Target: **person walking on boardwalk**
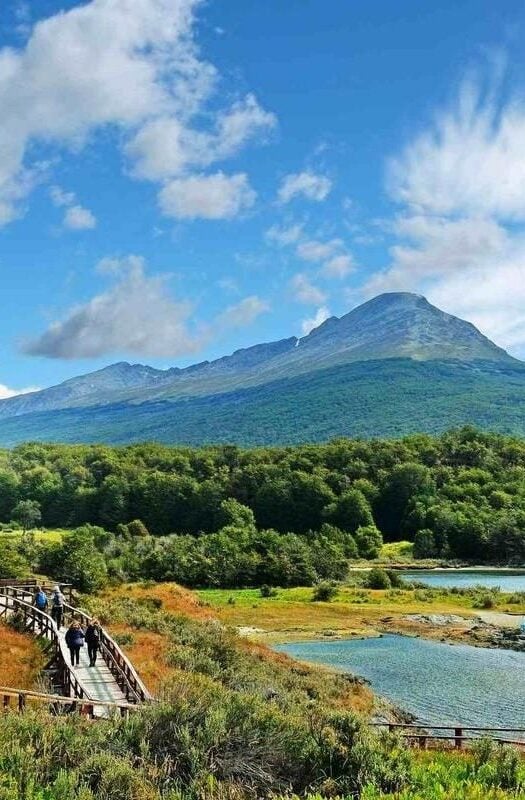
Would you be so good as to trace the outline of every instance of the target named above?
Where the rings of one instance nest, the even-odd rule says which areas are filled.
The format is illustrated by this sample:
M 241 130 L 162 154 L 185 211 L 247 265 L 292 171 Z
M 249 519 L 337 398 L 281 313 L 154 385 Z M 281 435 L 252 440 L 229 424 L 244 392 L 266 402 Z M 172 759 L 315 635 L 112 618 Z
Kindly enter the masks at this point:
M 51 607 L 51 615 L 56 624 L 58 629 L 61 629 L 64 613 L 65 598 L 58 585 L 54 587 L 53 591 Z
M 71 666 L 79 666 L 80 651 L 84 644 L 85 637 L 83 629 L 78 621 L 73 621 L 70 625 L 66 633 L 65 638 L 66 644 L 70 650 L 71 658 Z
M 37 586 L 36 589 L 33 602 L 34 606 L 39 610 L 46 613 L 49 604 L 47 595 L 41 586 Z
M 99 620 L 93 617 L 90 621 L 86 629 L 85 638 L 87 644 L 90 663 L 90 667 L 94 667 L 96 664 L 97 654 L 100 646 L 101 638 L 101 630 Z

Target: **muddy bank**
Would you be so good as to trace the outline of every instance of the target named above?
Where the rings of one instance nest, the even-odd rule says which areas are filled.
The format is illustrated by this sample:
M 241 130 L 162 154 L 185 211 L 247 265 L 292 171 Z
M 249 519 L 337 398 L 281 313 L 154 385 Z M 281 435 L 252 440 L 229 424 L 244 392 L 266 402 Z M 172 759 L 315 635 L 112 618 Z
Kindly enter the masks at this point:
M 504 614 L 497 615 L 502 617 L 511 617 L 503 625 L 498 625 L 486 620 L 481 616 L 465 617 L 454 614 L 428 614 L 393 615 L 382 617 L 375 626 L 382 633 L 395 633 L 442 641 L 442 642 L 470 644 L 476 646 L 494 648 L 509 649 L 525 653 L 525 637 L 519 630 L 519 620 Z

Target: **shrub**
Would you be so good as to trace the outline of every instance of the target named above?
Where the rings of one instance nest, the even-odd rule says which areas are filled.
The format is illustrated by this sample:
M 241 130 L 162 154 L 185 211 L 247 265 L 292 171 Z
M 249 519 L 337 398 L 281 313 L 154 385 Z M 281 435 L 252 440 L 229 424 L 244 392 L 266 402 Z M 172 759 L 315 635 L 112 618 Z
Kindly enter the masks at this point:
M 277 596 L 277 590 L 269 585 L 264 583 L 260 588 L 260 593 L 261 597 L 265 598 L 269 598 Z
M 334 598 L 337 593 L 337 588 L 333 582 L 323 581 L 318 584 L 314 588 L 312 597 L 312 601 L 329 602 Z
M 366 578 L 365 585 L 371 589 L 387 589 L 391 588 L 391 581 L 388 573 L 384 569 L 378 568 L 371 569 Z

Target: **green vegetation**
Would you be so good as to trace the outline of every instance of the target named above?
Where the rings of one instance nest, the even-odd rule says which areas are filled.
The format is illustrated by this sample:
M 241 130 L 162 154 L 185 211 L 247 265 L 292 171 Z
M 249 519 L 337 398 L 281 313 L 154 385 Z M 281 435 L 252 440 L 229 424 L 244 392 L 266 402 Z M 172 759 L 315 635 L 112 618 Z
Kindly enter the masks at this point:
M 6 530 L 0 545 L 17 572 L 39 567 L 58 578 L 78 582 L 86 589 L 95 589 L 107 581 L 149 579 L 215 587 L 312 585 L 323 580 L 345 580 L 352 559 L 381 557 L 381 544 L 403 538 L 404 544 L 389 544 L 393 558 L 407 558 L 412 546 L 415 557 L 518 565 L 525 560 L 525 441 L 466 428 L 435 438 L 419 434 L 399 441 L 336 440 L 328 444 L 243 451 L 232 445 L 202 449 L 172 448 L 151 444 L 122 448 L 28 444 L 0 454 L 0 522 Z M 38 513 L 49 528 L 78 527 L 81 533 L 59 537 L 13 536 L 11 520 L 15 515 L 26 528 Z M 93 576 L 88 587 L 82 564 L 88 564 Z
M 130 642 L 146 633 L 162 640 L 162 657 L 168 675 L 158 702 L 133 714 L 129 720 L 117 719 L 93 723 L 77 717 L 56 717 L 28 710 L 22 717 L 13 712 L 0 715 L 0 800 L 121 800 L 235 800 L 288 797 L 343 797 L 349 800 L 400 800 L 482 800 L 508 800 L 519 797 L 525 778 L 524 764 L 515 752 L 481 743 L 471 755 L 410 753 L 399 738 L 370 730 L 365 721 L 371 710 L 371 693 L 354 679 L 297 663 L 244 640 L 212 619 L 197 620 L 160 609 L 157 596 L 144 588 L 142 597 L 116 594 L 108 598 L 84 597 L 83 603 Z
M 201 445 L 215 443 L 234 443 L 244 447 L 326 441 L 337 436 L 364 437 L 398 437 L 421 431 L 432 434 L 467 424 L 506 434 L 525 435 L 525 371 L 521 363 L 444 361 L 418 361 L 400 358 L 349 364 L 273 381 L 265 385 L 204 397 L 193 397 L 177 401 L 153 401 L 135 404 L 126 402 L 104 406 L 27 414 L 0 420 L 0 441 L 5 447 L 32 440 L 40 441 L 129 443 L 152 439 L 170 444 Z

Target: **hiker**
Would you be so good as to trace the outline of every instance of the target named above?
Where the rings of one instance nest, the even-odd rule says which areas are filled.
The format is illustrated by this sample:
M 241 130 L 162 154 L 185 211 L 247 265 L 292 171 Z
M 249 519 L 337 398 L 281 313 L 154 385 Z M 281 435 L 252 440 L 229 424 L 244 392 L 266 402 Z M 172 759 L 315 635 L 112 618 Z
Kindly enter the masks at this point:
M 96 664 L 97 654 L 100 646 L 101 638 L 101 628 L 98 619 L 95 618 L 90 621 L 85 632 L 85 639 L 87 644 L 90 663 L 90 667 L 94 667 Z
M 58 585 L 53 588 L 51 615 L 56 624 L 58 629 L 61 629 L 64 613 L 65 596 L 61 592 Z
M 45 613 L 49 605 L 47 596 L 45 592 L 41 586 L 37 586 L 36 589 L 33 602 L 34 606 L 39 610 Z
M 71 666 L 79 666 L 80 650 L 83 646 L 85 637 L 83 629 L 78 621 L 73 621 L 70 625 L 66 633 L 65 638 L 66 644 L 70 650 L 71 658 Z

